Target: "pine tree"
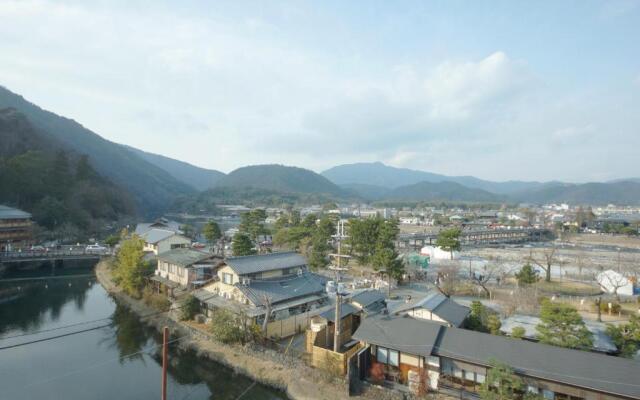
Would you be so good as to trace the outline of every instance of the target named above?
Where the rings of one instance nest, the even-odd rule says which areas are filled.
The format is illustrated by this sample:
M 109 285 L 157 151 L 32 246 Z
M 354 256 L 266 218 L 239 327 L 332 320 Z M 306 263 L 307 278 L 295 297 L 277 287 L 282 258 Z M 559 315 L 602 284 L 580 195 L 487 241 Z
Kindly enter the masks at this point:
M 589 349 L 593 346 L 592 334 L 586 327 L 582 318 L 575 308 L 567 304 L 552 302 L 546 298 L 542 303 L 540 315 L 541 322 L 536 326 L 538 340 L 543 343 L 569 348 L 582 349 Z
M 233 238 L 232 246 L 233 256 L 242 256 L 251 255 L 255 254 L 255 250 L 253 248 L 253 244 L 250 238 L 245 234 L 241 233 L 237 233 Z
M 539 278 L 539 273 L 530 263 L 526 263 L 521 269 L 520 272 L 516 273 L 515 276 L 517 280 L 520 287 L 523 287 L 538 282 Z

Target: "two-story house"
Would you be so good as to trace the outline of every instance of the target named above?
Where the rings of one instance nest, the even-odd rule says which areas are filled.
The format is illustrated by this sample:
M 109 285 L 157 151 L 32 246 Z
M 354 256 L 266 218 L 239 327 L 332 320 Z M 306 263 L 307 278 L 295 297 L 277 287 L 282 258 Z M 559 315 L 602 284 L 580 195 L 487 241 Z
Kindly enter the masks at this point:
M 141 235 L 141 237 L 144 241 L 143 251 L 153 253 L 154 255 L 158 255 L 173 249 L 180 248 L 188 248 L 191 244 L 191 239 L 188 238 L 172 230 L 168 230 L 156 228 L 152 228 Z
M 176 288 L 180 287 L 185 288 L 192 288 L 201 285 L 214 278 L 216 268 L 223 263 L 223 259 L 219 256 L 209 253 L 187 248 L 177 248 L 162 253 L 158 255 L 158 261 L 155 273 L 151 280 L 157 283 L 159 288 L 165 287 L 171 291 Z
M 293 251 L 259 255 L 227 258 L 217 270 L 217 280 L 194 293 L 202 302 L 206 310 L 222 308 L 245 315 L 255 323 L 262 325 L 269 309 L 267 332 L 268 336 L 285 337 L 306 329 L 314 310 L 327 303 L 325 288 L 326 279 L 308 271 L 306 259 Z

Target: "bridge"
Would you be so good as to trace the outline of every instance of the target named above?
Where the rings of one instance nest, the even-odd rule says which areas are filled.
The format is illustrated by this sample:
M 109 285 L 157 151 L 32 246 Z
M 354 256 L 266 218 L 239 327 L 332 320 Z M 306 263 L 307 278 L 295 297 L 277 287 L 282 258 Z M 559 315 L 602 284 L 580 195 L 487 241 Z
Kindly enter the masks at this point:
M 20 251 L 4 252 L 0 253 L 0 263 L 33 262 L 55 261 L 74 260 L 94 260 L 99 261 L 101 257 L 107 256 L 111 254 L 108 250 L 104 252 L 88 251 L 83 248 L 68 248 L 70 249 L 41 251 Z
M 521 243 L 547 240 L 552 236 L 551 231 L 544 229 L 532 229 L 493 229 L 471 230 L 463 230 L 460 235 L 460 243 L 467 246 L 480 245 L 516 243 Z M 396 246 L 399 248 L 413 248 L 417 250 L 427 245 L 434 245 L 438 237 L 438 233 L 415 233 L 413 234 L 399 234 L 396 240 Z

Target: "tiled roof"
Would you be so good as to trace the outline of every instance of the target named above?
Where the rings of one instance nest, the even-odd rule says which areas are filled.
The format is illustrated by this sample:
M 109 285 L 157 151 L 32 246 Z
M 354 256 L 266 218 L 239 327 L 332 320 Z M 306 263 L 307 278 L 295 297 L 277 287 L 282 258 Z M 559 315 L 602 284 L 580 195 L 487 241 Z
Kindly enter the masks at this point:
M 442 319 L 456 326 L 460 326 L 470 312 L 469 308 L 460 304 L 436 291 L 432 291 L 424 297 L 413 302 L 401 305 L 393 310 L 393 314 L 399 314 L 417 308 L 423 308 L 430 311 Z
M 351 302 L 357 303 L 364 308 L 368 307 L 375 303 L 383 301 L 385 298 L 384 294 L 378 290 L 366 290 L 351 296 Z
M 239 257 L 232 257 L 225 260 L 227 265 L 233 269 L 237 274 L 242 275 L 294 267 L 303 267 L 307 265 L 305 258 L 295 252 L 279 252 L 260 255 L 245 256 Z
M 158 255 L 158 259 L 164 261 L 168 262 L 175 265 L 185 266 L 190 266 L 193 264 L 215 257 L 213 254 L 187 248 L 177 248 L 165 252 Z
M 148 243 L 154 244 L 173 236 L 178 234 L 173 231 L 161 229 L 150 229 L 145 233 L 140 236 Z
M 14 208 L 2 205 L 0 205 L 0 219 L 26 219 L 31 218 L 31 214 L 27 212 Z
M 324 285 L 327 279 L 312 273 L 306 272 L 300 275 L 278 280 L 251 280 L 247 286 L 240 283 L 235 285 L 255 306 L 260 306 L 264 304 L 264 297 L 267 296 L 273 305 L 282 302 L 301 297 L 324 292 Z

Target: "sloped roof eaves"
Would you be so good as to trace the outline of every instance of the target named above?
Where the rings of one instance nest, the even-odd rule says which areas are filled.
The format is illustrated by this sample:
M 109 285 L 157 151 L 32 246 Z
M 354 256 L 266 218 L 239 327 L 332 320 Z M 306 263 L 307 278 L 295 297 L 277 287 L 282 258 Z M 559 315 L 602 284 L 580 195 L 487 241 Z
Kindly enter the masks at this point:
M 457 327 L 461 326 L 467 316 L 470 312 L 469 308 L 459 304 L 454 301 L 450 299 L 447 299 L 443 302 L 432 311 L 435 315 Z
M 297 267 L 304 267 L 307 263 L 304 257 L 297 253 L 293 252 L 283 252 L 279 253 L 273 253 L 260 255 L 227 258 L 225 263 L 238 274 L 243 275 L 260 272 L 264 272 L 279 269 Z
M 388 315 L 376 315 L 363 319 L 359 327 L 353 335 L 355 339 L 393 349 L 413 355 L 430 356 L 435 345 L 442 325 L 431 323 L 406 317 L 392 317 Z
M 154 244 L 173 236 L 178 234 L 172 231 L 157 229 L 150 229 L 145 233 L 141 236 L 145 241 L 145 242 Z
M 33 217 L 30 213 L 14 208 L 6 206 L 0 205 L 0 219 L 27 219 Z
M 351 301 L 357 303 L 361 305 L 365 308 L 374 303 L 381 301 L 385 299 L 385 295 L 378 290 L 367 290 L 354 295 L 351 297 Z
M 248 286 L 240 284 L 235 285 L 254 305 L 263 305 L 264 296 L 270 297 L 272 305 L 282 302 L 318 293 L 324 292 L 324 278 L 312 273 L 307 272 L 300 276 L 279 280 L 252 280 Z
M 442 334 L 432 354 L 487 366 L 492 358 L 509 365 L 517 372 L 530 376 L 612 394 L 640 398 L 640 384 L 638 380 L 640 373 L 640 362 L 589 352 L 564 348 L 449 327 L 442 327 Z
M 169 251 L 162 253 L 158 255 L 158 259 L 164 261 L 168 262 L 172 264 L 187 267 L 199 262 L 209 259 L 214 257 L 214 255 L 191 249 L 174 249 Z

